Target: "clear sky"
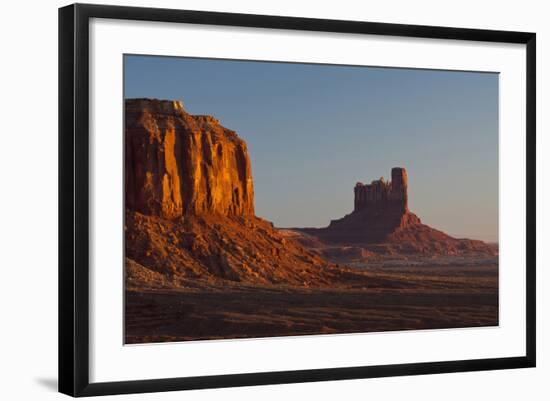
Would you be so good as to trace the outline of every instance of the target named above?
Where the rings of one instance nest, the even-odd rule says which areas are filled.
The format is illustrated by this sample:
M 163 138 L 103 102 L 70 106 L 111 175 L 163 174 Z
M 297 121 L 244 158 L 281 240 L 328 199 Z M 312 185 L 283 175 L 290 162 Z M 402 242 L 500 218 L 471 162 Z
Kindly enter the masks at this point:
M 389 179 L 392 166 L 406 167 L 409 177 L 409 208 L 427 224 L 453 235 L 496 242 L 498 235 L 498 74 L 486 73 L 341 66 L 142 56 L 125 56 L 125 98 L 143 97 L 182 100 L 188 113 L 213 115 L 225 126 L 236 131 L 248 144 L 254 181 L 256 214 L 273 222 L 280 227 L 321 227 L 353 210 L 353 187 L 357 181 L 367 183 L 382 176 Z

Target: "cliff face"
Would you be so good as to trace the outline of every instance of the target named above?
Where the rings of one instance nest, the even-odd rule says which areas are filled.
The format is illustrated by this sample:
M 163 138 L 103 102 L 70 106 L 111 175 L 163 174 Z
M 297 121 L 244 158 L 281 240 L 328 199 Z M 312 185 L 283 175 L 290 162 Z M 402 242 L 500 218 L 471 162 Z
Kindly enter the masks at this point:
M 208 213 L 214 213 L 227 216 L 254 215 L 253 185 L 250 162 L 246 144 L 235 132 L 224 127 L 212 116 L 192 116 L 185 111 L 181 102 L 150 99 L 130 99 L 125 101 L 125 167 L 126 205 L 127 209 L 150 215 L 171 219 L 187 214 L 198 215 Z

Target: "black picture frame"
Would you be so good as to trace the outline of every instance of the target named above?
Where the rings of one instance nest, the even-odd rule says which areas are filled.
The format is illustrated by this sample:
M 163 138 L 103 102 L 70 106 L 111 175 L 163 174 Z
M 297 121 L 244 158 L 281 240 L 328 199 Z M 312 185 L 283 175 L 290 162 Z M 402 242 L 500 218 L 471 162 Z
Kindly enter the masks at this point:
M 535 283 L 536 277 L 535 244 L 536 228 L 535 179 L 536 63 L 536 37 L 534 33 L 424 26 L 226 13 L 80 4 L 74 4 L 59 9 L 59 338 L 59 391 L 72 396 L 87 396 L 196 389 L 368 378 L 379 377 L 534 367 L 536 363 L 536 346 Z M 152 21 L 213 25 L 395 36 L 526 44 L 526 149 L 527 153 L 526 274 L 526 352 L 524 356 L 515 357 L 387 365 L 222 375 L 95 383 L 89 382 L 89 220 L 89 112 L 89 22 L 91 18 Z

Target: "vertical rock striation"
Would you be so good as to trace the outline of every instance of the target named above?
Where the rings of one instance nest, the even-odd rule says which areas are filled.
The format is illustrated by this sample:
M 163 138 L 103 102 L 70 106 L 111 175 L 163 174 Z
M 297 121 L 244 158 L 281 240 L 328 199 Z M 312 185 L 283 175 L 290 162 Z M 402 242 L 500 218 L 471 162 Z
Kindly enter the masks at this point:
M 396 167 L 391 170 L 392 182 L 386 182 L 383 177 L 378 180 L 373 181 L 367 185 L 358 182 L 354 189 L 354 212 L 358 212 L 366 209 L 382 211 L 387 209 L 391 209 L 398 213 L 404 213 L 408 211 L 408 197 L 407 193 L 408 187 L 407 171 L 403 168 Z
M 253 185 L 250 162 L 246 144 L 236 133 L 220 125 L 218 120 L 210 116 L 192 116 L 185 111 L 181 102 L 150 99 L 128 99 L 125 103 L 125 188 L 127 209 L 150 215 L 171 219 L 187 214 L 198 215 L 212 213 L 227 216 L 241 216 L 254 215 Z

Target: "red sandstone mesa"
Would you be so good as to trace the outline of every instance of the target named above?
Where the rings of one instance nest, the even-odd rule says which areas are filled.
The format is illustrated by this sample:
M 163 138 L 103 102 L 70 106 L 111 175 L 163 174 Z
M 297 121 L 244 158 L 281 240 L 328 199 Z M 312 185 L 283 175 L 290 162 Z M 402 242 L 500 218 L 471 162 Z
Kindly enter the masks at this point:
M 180 280 L 197 279 L 209 281 L 226 280 L 254 283 L 284 283 L 303 286 L 327 284 L 343 274 L 343 270 L 327 262 L 317 254 L 284 237 L 270 223 L 254 215 L 254 199 L 251 166 L 246 144 L 235 132 L 224 127 L 212 116 L 193 116 L 185 111 L 181 102 L 150 99 L 128 99 L 125 105 L 125 183 L 126 203 L 125 236 L 127 275 L 130 281 L 160 285 Z

